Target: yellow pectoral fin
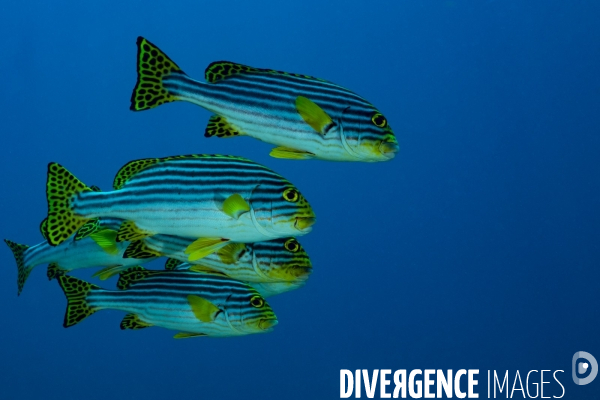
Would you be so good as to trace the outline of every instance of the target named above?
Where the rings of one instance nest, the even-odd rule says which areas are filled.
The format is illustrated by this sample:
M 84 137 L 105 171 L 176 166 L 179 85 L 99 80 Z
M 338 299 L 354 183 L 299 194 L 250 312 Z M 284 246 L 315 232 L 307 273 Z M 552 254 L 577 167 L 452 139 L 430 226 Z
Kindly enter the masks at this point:
M 233 218 L 237 219 L 243 214 L 250 211 L 250 205 L 244 200 L 240 194 L 235 193 L 226 199 L 223 204 L 223 211 L 228 215 Z
M 314 157 L 314 154 L 309 152 L 283 147 L 277 147 L 271 150 L 270 155 L 275 158 L 286 159 L 295 159 L 297 160 L 310 159 Z
M 221 259 L 222 262 L 226 264 L 233 264 L 239 261 L 241 253 L 245 249 L 246 245 L 243 243 L 230 243 L 220 249 L 217 253 Z
M 176 339 L 181 339 L 197 337 L 208 336 L 208 335 L 201 333 L 193 333 L 181 332 L 174 335 L 175 340 Z
M 220 311 L 218 307 L 211 302 L 199 296 L 193 295 L 188 295 L 187 298 L 188 302 L 191 307 L 193 312 L 197 319 L 203 322 L 210 322 L 214 320 L 216 316 L 216 314 Z
M 188 261 L 195 261 L 213 253 L 217 251 L 228 244 L 229 240 L 221 238 L 199 238 L 188 246 L 185 251 L 185 254 L 188 254 Z
M 93 233 L 89 237 L 104 250 L 107 254 L 115 255 L 119 253 L 119 250 L 116 243 L 117 231 L 106 229 L 101 231 Z
M 91 276 L 93 277 L 97 277 L 101 280 L 105 280 L 110 278 L 111 277 L 120 273 L 129 268 L 125 266 L 121 265 L 116 265 L 118 266 L 109 266 L 102 269 L 96 272 Z
M 329 115 L 319 106 L 308 98 L 302 96 L 298 96 L 295 103 L 297 111 L 307 124 L 311 126 L 316 131 L 324 135 L 326 132 L 326 128 L 334 122 Z

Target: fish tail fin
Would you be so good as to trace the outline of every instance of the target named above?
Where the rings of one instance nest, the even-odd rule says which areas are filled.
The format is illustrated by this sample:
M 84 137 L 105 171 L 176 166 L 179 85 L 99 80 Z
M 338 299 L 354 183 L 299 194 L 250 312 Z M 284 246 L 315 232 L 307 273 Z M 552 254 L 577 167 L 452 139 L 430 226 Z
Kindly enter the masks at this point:
M 80 193 L 87 192 L 92 190 L 80 181 L 64 167 L 57 163 L 52 162 L 48 166 L 47 185 L 46 190 L 48 206 L 48 220 L 46 226 L 46 232 L 49 245 L 56 246 L 63 242 L 85 224 L 89 219 L 79 216 L 73 211 L 72 202 L 73 198 Z
M 66 328 L 74 325 L 78 323 L 95 312 L 99 310 L 99 308 L 90 306 L 87 300 L 88 295 L 94 290 L 101 289 L 97 286 L 67 275 L 63 275 L 57 277 L 60 286 L 64 292 L 68 302 L 63 325 Z
M 130 109 L 134 111 L 140 111 L 153 108 L 165 103 L 178 100 L 177 96 L 171 93 L 163 85 L 163 78 L 174 73 L 185 75 L 177 65 L 163 52 L 156 46 L 141 36 L 137 40 L 137 81 L 132 93 Z
M 30 247 L 27 245 L 19 244 L 6 239 L 4 239 L 5 243 L 6 243 L 13 253 L 17 265 L 18 273 L 17 277 L 18 291 L 18 296 L 22 291 L 23 287 L 32 269 L 33 268 L 25 266 L 24 257 L 24 252 Z

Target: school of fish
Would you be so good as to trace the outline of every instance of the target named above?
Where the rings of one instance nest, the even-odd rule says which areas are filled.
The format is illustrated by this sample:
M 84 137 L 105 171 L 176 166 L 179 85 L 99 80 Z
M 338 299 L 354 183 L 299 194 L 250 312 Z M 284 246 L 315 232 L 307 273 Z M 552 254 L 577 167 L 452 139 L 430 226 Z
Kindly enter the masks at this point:
M 117 171 L 110 192 L 86 185 L 59 163 L 48 164 L 46 192 L 49 213 L 40 226 L 43 241 L 33 247 L 4 239 L 16 259 L 19 296 L 31 272 L 37 265 L 48 264 L 47 277 L 58 282 L 68 300 L 63 326 L 71 327 L 102 308 L 127 312 L 120 325 L 121 329 L 140 329 L 155 326 L 177 331 L 175 338 L 206 336 L 224 337 L 271 332 L 279 320 L 265 298 L 300 288 L 305 284 L 312 270 L 311 259 L 296 238 L 310 232 L 317 218 L 309 202 L 291 182 L 270 169 L 245 158 L 228 155 L 193 154 L 131 161 Z M 160 49 L 140 36 L 137 41 L 137 81 L 131 97 L 131 111 L 143 111 L 172 101 L 188 101 L 213 112 L 205 129 L 205 136 L 225 138 L 246 135 L 274 145 L 271 157 L 298 160 L 311 159 L 374 162 L 391 160 L 398 151 L 398 143 L 386 118 L 371 103 L 345 88 L 318 78 L 268 69 L 260 69 L 225 61 L 213 62 L 205 70 L 205 83 L 192 79 Z M 103 280 L 118 275 L 117 289 L 108 290 L 70 275 L 75 269 L 98 267 L 93 276 Z M 164 270 L 146 270 L 141 264 L 166 257 Z

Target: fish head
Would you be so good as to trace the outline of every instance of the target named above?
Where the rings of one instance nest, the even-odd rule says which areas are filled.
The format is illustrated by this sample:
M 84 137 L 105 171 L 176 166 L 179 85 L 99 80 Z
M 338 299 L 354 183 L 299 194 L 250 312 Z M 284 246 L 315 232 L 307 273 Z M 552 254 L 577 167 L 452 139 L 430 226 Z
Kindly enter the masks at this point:
M 259 270 L 257 273 L 272 282 L 296 282 L 305 281 L 312 271 L 312 265 L 309 257 L 298 241 L 294 238 L 284 238 L 263 242 L 254 243 L 254 253 L 257 261 L 256 266 Z
M 347 107 L 343 112 L 340 121 L 340 134 L 342 142 L 348 153 L 362 161 L 373 162 L 382 161 L 386 161 L 394 158 L 399 149 L 397 140 L 385 116 L 374 108 L 367 110 L 361 108 L 351 107 Z
M 271 238 L 302 235 L 308 233 L 312 230 L 312 226 L 316 221 L 316 216 L 311 206 L 301 193 L 289 182 L 283 180 L 280 182 L 271 182 L 259 185 L 252 193 L 250 200 L 252 208 L 252 218 L 257 228 Z
M 248 294 L 244 296 L 240 304 L 240 317 L 238 329 L 246 333 L 264 333 L 272 331 L 274 327 L 278 322 L 277 318 L 271 307 L 257 291 L 253 289 L 251 289 Z

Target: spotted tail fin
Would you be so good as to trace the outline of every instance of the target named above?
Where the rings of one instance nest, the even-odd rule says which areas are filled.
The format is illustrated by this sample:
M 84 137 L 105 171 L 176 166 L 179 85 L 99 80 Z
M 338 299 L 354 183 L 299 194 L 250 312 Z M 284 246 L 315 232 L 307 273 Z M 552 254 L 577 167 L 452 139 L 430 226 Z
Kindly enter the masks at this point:
M 164 53 L 156 46 L 142 37 L 138 37 L 137 42 L 138 51 L 137 54 L 137 81 L 132 94 L 130 109 L 134 111 L 140 111 L 153 108 L 165 103 L 178 100 L 178 98 L 169 92 L 163 85 L 163 77 L 175 73 L 184 74 L 178 66 Z
M 67 275 L 62 275 L 57 278 L 60 286 L 64 292 L 68 302 L 63 325 L 66 328 L 75 325 L 98 310 L 98 308 L 92 307 L 88 304 L 87 297 L 93 290 L 100 290 L 98 286 L 89 283 Z
M 61 165 L 53 162 L 48 165 L 47 186 L 46 190 L 48 206 L 48 215 L 46 227 L 47 240 L 50 245 L 55 246 L 63 242 L 85 224 L 89 219 L 76 215 L 73 210 L 71 204 L 73 197 L 80 193 L 85 192 L 92 191 Z
M 23 287 L 30 273 L 33 268 L 25 266 L 24 257 L 24 253 L 29 247 L 29 246 L 16 243 L 5 239 L 5 243 L 6 243 L 13 253 L 17 265 L 18 271 L 17 279 L 18 289 L 18 296 L 22 291 Z

